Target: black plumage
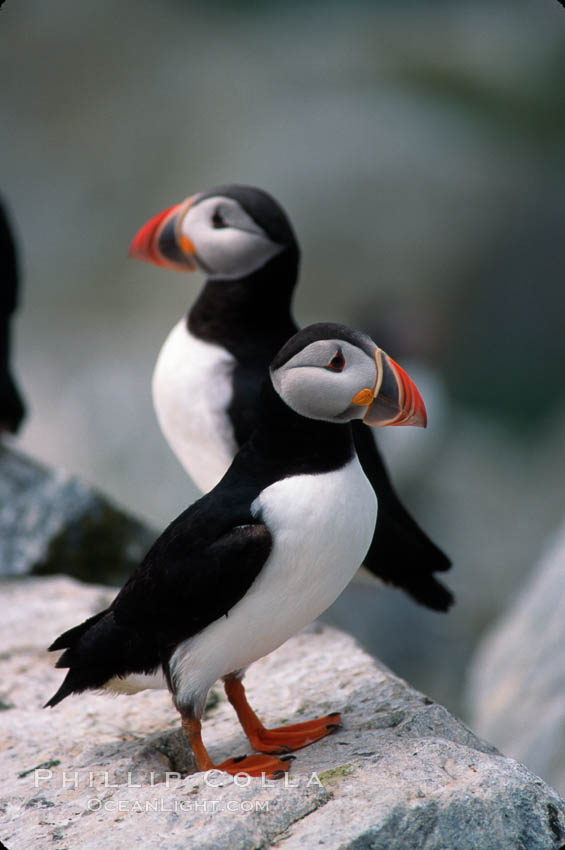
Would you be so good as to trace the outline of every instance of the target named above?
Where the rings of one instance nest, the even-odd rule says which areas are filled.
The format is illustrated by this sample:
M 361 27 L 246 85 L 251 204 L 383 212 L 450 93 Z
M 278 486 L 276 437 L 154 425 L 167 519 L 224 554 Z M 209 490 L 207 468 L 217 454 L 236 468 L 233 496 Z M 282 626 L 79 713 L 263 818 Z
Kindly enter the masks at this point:
M 298 329 L 291 315 L 291 302 L 299 267 L 299 247 L 290 223 L 278 204 L 267 193 L 247 187 L 233 185 L 217 187 L 199 197 L 197 203 L 211 196 L 221 195 L 235 199 L 282 249 L 264 265 L 246 277 L 210 276 L 187 317 L 187 325 L 193 337 L 225 347 L 236 360 L 233 398 L 228 411 L 237 443 L 241 446 L 256 427 L 260 389 L 270 361 L 281 346 Z M 453 594 L 433 575 L 450 569 L 451 561 L 420 527 L 404 507 L 395 491 L 381 454 L 371 433 L 359 422 L 353 422 L 355 444 L 362 466 L 378 497 L 379 511 L 374 540 L 364 565 L 375 575 L 387 583 L 403 589 L 419 603 L 439 611 L 446 611 L 453 602 Z
M 10 363 L 11 336 L 10 331 L 11 320 L 18 303 L 19 273 L 15 243 L 10 223 L 4 205 L 0 202 L 0 431 L 17 432 L 25 415 L 25 408 L 20 394 L 11 374 Z

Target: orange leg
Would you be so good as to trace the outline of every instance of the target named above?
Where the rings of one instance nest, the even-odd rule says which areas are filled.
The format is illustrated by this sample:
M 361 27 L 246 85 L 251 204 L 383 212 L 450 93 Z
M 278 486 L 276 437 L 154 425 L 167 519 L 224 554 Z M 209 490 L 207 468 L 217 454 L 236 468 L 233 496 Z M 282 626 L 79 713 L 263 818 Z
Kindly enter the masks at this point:
M 249 704 L 246 697 L 244 687 L 240 679 L 233 677 L 229 677 L 224 680 L 225 691 L 252 746 L 257 751 L 265 753 L 285 753 L 302 748 L 332 733 L 340 727 L 340 715 L 336 712 L 320 718 L 297 724 L 271 729 L 265 728 Z
M 201 733 L 201 724 L 198 719 L 187 716 L 182 716 L 182 725 L 194 755 L 198 769 L 202 771 L 213 769 L 221 770 L 231 774 L 245 773 L 251 776 L 260 776 L 264 774 L 267 778 L 274 779 L 282 778 L 289 769 L 291 757 L 281 759 L 271 756 L 257 755 L 232 758 L 218 764 L 213 763 L 203 743 Z

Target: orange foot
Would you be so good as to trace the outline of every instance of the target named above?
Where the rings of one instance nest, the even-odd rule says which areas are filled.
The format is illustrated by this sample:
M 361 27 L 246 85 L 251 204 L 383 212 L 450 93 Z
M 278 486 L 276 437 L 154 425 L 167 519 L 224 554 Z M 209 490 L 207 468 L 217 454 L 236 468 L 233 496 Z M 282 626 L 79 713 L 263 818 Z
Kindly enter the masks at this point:
M 266 753 L 284 753 L 299 749 L 325 737 L 340 728 L 340 714 L 335 712 L 320 718 L 301 723 L 273 729 L 266 729 L 249 704 L 247 700 L 244 688 L 241 679 L 233 675 L 224 678 L 225 689 L 229 700 L 236 712 L 245 733 L 254 749 Z
M 268 729 L 262 726 L 246 729 L 246 733 L 253 748 L 259 752 L 268 753 L 286 753 L 302 748 L 331 734 L 340 728 L 340 714 L 336 712 L 325 716 L 301 723 L 272 729 Z
M 294 756 L 288 756 L 281 758 L 263 755 L 244 756 L 228 759 L 219 764 L 214 764 L 209 755 L 202 741 L 200 720 L 190 715 L 182 715 L 182 724 L 195 758 L 196 764 L 199 770 L 206 771 L 214 769 L 224 771 L 233 775 L 240 773 L 245 773 L 251 776 L 265 776 L 271 779 L 281 779 L 289 769 Z
M 281 759 L 270 756 L 260 755 L 253 755 L 251 756 L 243 756 L 229 759 L 219 764 L 214 766 L 215 769 L 224 771 L 230 774 L 244 773 L 250 776 L 257 777 L 264 775 L 270 779 L 281 779 L 289 769 L 291 762 L 294 758 L 292 755 Z

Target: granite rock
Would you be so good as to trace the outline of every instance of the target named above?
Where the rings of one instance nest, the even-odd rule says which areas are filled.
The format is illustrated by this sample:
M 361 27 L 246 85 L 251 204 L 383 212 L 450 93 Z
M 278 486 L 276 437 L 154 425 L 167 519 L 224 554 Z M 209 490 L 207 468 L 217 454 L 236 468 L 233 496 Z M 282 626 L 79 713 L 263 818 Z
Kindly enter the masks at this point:
M 155 532 L 117 507 L 81 480 L 61 470 L 50 470 L 33 459 L 0 444 L 0 575 L 9 575 L 65 573 L 87 581 L 104 582 L 119 582 L 132 571 L 156 537 Z
M 563 525 L 545 555 L 507 611 L 488 633 L 478 649 L 469 674 L 467 695 L 474 727 L 494 741 L 507 752 L 525 763 L 565 794 L 565 621 L 563 615 L 565 604 L 565 525 Z
M 0 732 L 4 745 L 0 761 L 0 838 L 9 850 L 27 850 L 32 847 L 128 850 L 132 847 L 211 850 L 278 847 L 290 850 L 315 847 L 384 850 L 557 850 L 565 845 L 565 801 L 530 771 L 481 740 L 442 707 L 416 691 L 362 651 L 351 637 L 317 623 L 250 668 L 246 679 L 250 699 L 268 725 L 296 722 L 334 709 L 342 712 L 343 727 L 330 737 L 297 753 L 286 783 L 196 772 L 179 731 L 178 718 L 166 691 L 147 691 L 134 696 L 81 695 L 69 698 L 52 711 L 41 708 L 63 677 L 45 648 L 56 635 L 106 604 L 114 592 L 102 586 L 84 585 L 66 576 L 4 580 L 0 586 L 3 616 Z M 208 706 L 203 735 L 213 759 L 221 759 L 250 750 L 220 687 L 216 689 Z

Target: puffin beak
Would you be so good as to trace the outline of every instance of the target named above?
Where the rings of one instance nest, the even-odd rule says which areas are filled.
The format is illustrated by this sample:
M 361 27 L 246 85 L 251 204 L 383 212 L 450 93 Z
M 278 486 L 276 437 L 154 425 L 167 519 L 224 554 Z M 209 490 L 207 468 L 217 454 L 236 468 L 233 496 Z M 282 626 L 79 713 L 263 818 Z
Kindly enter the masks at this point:
M 190 238 L 182 233 L 182 223 L 196 196 L 193 196 L 178 204 L 163 211 L 149 220 L 136 234 L 131 243 L 128 256 L 179 271 L 193 271 L 197 269 L 197 264 L 195 258 L 196 249 Z
M 378 427 L 393 425 L 410 425 L 418 427 L 427 427 L 427 415 L 423 400 L 414 382 L 400 366 L 382 350 L 377 348 L 374 354 L 377 372 L 377 379 L 373 389 L 365 388 L 359 391 L 352 400 L 354 404 L 368 407 L 362 422 L 368 425 Z

